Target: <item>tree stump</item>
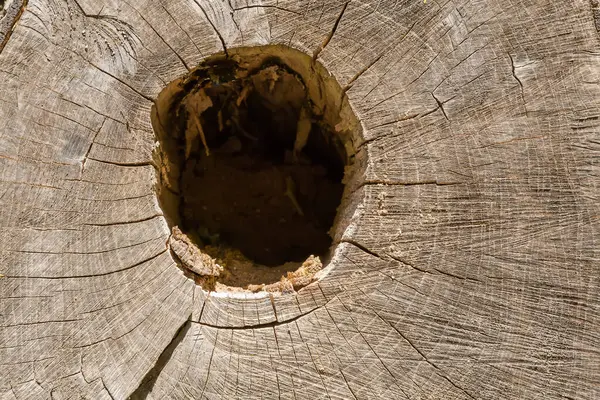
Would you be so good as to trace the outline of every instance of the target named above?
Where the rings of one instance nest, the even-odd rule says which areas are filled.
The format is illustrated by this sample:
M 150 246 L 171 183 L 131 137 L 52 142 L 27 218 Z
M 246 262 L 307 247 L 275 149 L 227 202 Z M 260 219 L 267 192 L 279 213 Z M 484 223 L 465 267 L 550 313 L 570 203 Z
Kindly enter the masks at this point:
M 201 399 L 205 398 L 466 399 L 592 399 L 600 397 L 600 294 L 599 235 L 600 7 L 597 0 L 504 2 L 412 0 L 402 2 L 214 0 L 125 1 L 121 0 L 4 0 L 0 28 L 0 200 L 0 399 Z M 164 87 L 190 72 L 213 54 L 233 55 L 238 47 L 281 45 L 298 50 L 326 69 L 342 90 L 337 104 L 347 103 L 360 123 L 352 136 L 357 170 L 344 192 L 330 254 L 319 280 L 281 296 L 266 292 L 230 294 L 205 290 L 186 275 L 169 249 L 170 227 L 156 194 L 156 140 L 150 113 Z

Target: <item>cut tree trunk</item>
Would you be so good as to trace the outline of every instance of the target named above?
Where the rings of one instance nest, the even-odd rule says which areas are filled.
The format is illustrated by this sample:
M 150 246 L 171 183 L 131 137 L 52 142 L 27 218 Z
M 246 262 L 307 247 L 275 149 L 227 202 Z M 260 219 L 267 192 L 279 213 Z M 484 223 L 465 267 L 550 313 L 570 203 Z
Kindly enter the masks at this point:
M 366 1 L 138 0 L 13 0 L 0 25 L 0 150 L 0 399 L 252 398 L 422 399 L 600 399 L 600 188 L 600 11 L 597 0 L 461 1 Z M 242 298 L 207 295 L 179 270 L 165 245 L 170 233 L 155 196 L 152 152 L 155 142 L 149 111 L 162 88 L 210 55 L 228 48 L 281 43 L 314 55 L 340 83 L 364 129 L 358 149 L 368 162 L 359 186 L 345 197 L 354 199 L 358 206 L 345 217 L 349 225 L 337 241 L 329 275 L 291 296 Z

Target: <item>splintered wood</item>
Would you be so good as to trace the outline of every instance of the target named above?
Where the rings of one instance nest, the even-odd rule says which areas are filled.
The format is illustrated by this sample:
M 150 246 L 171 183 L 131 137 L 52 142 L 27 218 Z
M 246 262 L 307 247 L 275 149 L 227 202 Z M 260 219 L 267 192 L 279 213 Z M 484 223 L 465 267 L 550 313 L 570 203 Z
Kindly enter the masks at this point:
M 215 262 L 213 258 L 202 252 L 193 243 L 188 236 L 181 232 L 181 230 L 176 226 L 172 228 L 172 234 L 169 240 L 169 245 L 184 267 L 195 273 L 202 277 L 218 277 L 223 270 L 223 268 Z
M 216 290 L 226 292 L 240 292 L 245 290 L 223 284 L 216 280 L 223 275 L 228 275 L 238 269 L 255 269 L 257 275 L 270 280 L 269 276 L 274 274 L 261 274 L 261 268 L 238 251 L 231 249 L 225 249 L 207 248 L 210 252 L 216 256 L 218 260 L 204 252 L 185 234 L 175 225 L 169 240 L 169 245 L 182 267 L 193 273 L 194 279 L 204 288 L 208 290 Z M 323 267 L 320 258 L 312 255 L 298 267 L 299 263 L 288 263 L 289 266 L 298 268 L 281 276 L 276 283 L 248 284 L 246 290 L 250 292 L 257 292 L 261 291 L 290 294 L 308 285 L 316 280 L 315 276 Z M 224 266 L 230 267 L 226 272 Z M 280 274 L 279 270 L 274 275 Z M 266 267 L 262 267 L 263 272 Z

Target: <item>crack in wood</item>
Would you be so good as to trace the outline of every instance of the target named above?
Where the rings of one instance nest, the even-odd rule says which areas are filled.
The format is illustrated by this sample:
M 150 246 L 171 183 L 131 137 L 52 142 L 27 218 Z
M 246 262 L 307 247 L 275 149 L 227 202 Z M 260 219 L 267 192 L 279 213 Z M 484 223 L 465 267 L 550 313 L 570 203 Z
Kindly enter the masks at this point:
M 389 71 L 397 64 L 393 63 L 387 70 L 387 71 L 382 74 L 377 80 L 375 84 L 367 93 L 363 95 L 361 100 L 365 101 L 364 100 L 371 95 L 374 90 L 380 85 L 382 81 Z M 408 29 L 406 33 L 404 34 L 399 42 L 390 47 L 390 51 L 395 50 L 398 46 L 404 42 L 404 41 L 412 31 L 416 24 L 422 21 L 414 21 Z M 404 89 L 402 92 L 392 95 L 392 97 L 404 92 Z M 390 100 L 387 99 L 383 101 Z
M 157 258 L 158 257 L 167 251 L 167 249 L 163 249 L 159 253 L 145 259 L 130 266 L 120 269 L 103 273 L 78 275 L 64 276 L 51 277 L 43 276 L 19 275 L 6 275 L 7 278 L 20 279 L 34 279 L 57 280 L 73 279 L 88 278 L 93 278 L 97 277 L 110 275 L 126 271 Z
M 134 7 L 131 4 L 127 3 L 140 17 L 150 28 L 159 38 L 171 51 L 179 60 L 183 65 L 189 73 L 191 69 L 186 62 L 180 55 L 163 37 L 145 17 Z
M 73 50 L 48 40 L 51 44 L 57 47 L 72 53 L 76 55 L 91 66 L 98 70 L 100 72 L 110 77 L 123 85 L 128 88 L 141 97 L 154 104 L 154 99 L 151 97 L 141 92 L 122 79 L 111 73 L 101 68 L 83 56 L 79 53 Z
M 130 162 L 119 162 L 103 160 L 90 157 L 87 157 L 87 159 L 106 164 L 109 164 L 117 166 L 126 167 L 131 167 L 152 166 L 156 168 L 158 168 L 157 167 L 154 161 L 150 161 Z
M 325 39 L 321 45 L 315 50 L 312 57 L 313 61 L 316 61 L 321 52 L 322 52 L 329 43 L 333 37 L 345 12 L 347 7 L 350 3 L 348 0 L 344 5 L 333 26 L 329 34 Z
M 80 319 L 63 319 L 61 320 L 50 320 L 31 322 L 26 322 L 15 324 L 2 325 L 0 326 L 1 328 L 5 328 L 23 326 L 30 326 L 49 323 L 53 323 L 72 322 L 77 322 L 82 320 Z M 7 278 L 11 278 L 12 277 L 8 275 L 4 276 Z
M 371 126 L 370 129 L 375 129 L 386 126 L 397 124 L 397 123 L 413 119 L 418 117 L 422 114 L 416 113 L 418 114 L 410 114 L 404 117 L 391 121 L 381 123 L 377 125 Z
M 86 163 L 87 161 L 92 148 L 98 135 L 102 129 L 106 121 L 105 117 L 100 127 L 95 133 L 85 154 L 83 160 L 80 171 L 80 178 L 83 177 L 85 170 Z
M 161 213 L 156 213 L 156 214 L 146 217 L 135 220 L 125 221 L 121 222 L 103 223 L 85 223 L 81 225 L 88 226 L 103 227 L 107 226 L 111 226 L 126 225 L 144 222 L 152 220 L 159 217 L 163 217 L 165 216 Z
M 227 47 L 224 39 L 220 32 L 217 28 L 213 22 L 209 17 L 207 13 L 200 3 L 199 0 L 194 0 L 195 4 L 196 3 L 203 13 L 205 17 L 217 35 L 222 45 L 226 58 L 229 58 L 229 55 Z
M 202 51 L 191 37 L 188 32 L 188 30 L 182 28 L 180 24 L 178 23 L 177 19 L 173 17 L 173 16 L 164 5 L 162 7 L 163 9 L 180 30 L 185 33 L 185 34 L 201 56 L 205 58 L 204 52 Z
M 73 0 L 73 1 L 79 9 L 82 15 L 88 18 L 101 19 L 115 20 L 115 18 L 113 17 L 101 15 L 102 12 L 104 8 L 104 4 L 97 14 L 90 14 L 86 13 L 82 6 L 80 5 L 79 0 Z
M 392 281 L 397 283 L 414 291 L 425 298 L 428 296 L 424 293 L 402 281 L 393 276 L 381 271 L 382 270 L 377 270 L 377 273 L 391 280 Z
M 276 321 L 267 323 L 263 323 L 247 325 L 243 326 L 223 326 L 211 324 L 203 322 L 198 317 L 198 321 L 191 321 L 200 325 L 215 329 L 224 330 L 247 330 L 264 328 L 268 328 L 280 326 L 288 324 L 295 322 L 303 317 L 307 316 L 324 307 L 330 303 L 334 299 L 330 299 L 325 303 L 319 306 L 315 306 L 315 307 L 294 317 L 283 320 L 279 320 L 275 313 Z M 274 312 L 276 312 L 274 303 L 272 303 Z
M 387 253 L 386 255 L 388 256 L 394 260 L 399 262 L 402 264 L 422 273 L 434 275 L 429 271 L 425 270 L 419 267 L 417 267 L 413 264 L 406 261 L 397 256 Z
M 518 83 L 519 84 L 521 97 L 525 111 L 526 116 L 529 115 L 525 98 L 524 93 L 524 87 L 522 82 L 516 73 L 516 66 L 513 57 L 510 53 L 508 53 L 511 63 L 511 68 L 512 74 L 514 78 Z
M 364 252 L 368 254 L 384 261 L 385 261 L 382 256 L 381 256 L 377 253 L 371 250 L 370 250 L 361 244 L 356 241 L 352 239 L 344 239 L 340 240 L 340 243 L 347 243 L 352 245 L 356 247 Z
M 455 182 L 443 182 L 435 180 L 406 182 L 382 180 L 378 179 L 379 180 L 366 180 L 362 182 L 351 191 L 352 194 L 363 188 L 367 186 L 374 186 L 378 185 L 391 186 L 425 186 L 429 185 L 442 186 L 446 186 L 461 185 L 466 183 L 457 181 Z
M 45 251 L 23 250 L 2 250 L 10 253 L 12 252 L 16 253 L 31 254 L 61 255 L 65 254 L 78 255 L 85 255 L 102 254 L 121 250 L 146 244 L 152 241 L 155 241 L 163 238 L 160 236 L 155 238 L 149 239 L 142 242 L 136 243 L 129 245 L 114 248 L 106 250 L 94 251 L 86 252 L 64 251 Z M 78 230 L 76 229 L 68 229 L 71 230 Z
M 79 107 L 83 107 L 86 108 L 95 113 L 106 118 L 123 125 L 126 125 L 127 123 L 105 114 L 98 111 L 86 104 L 81 104 L 66 98 L 65 98 L 63 94 L 61 93 L 56 92 L 49 88 L 46 88 L 47 89 L 56 93 L 59 95 L 60 100 L 70 103 Z M 125 117 L 123 113 L 121 110 L 121 115 Z M 45 87 L 44 86 L 40 86 L 40 87 L 45 88 Z
M 423 269 L 412 264 L 397 256 L 385 252 L 385 256 L 386 256 L 398 262 L 411 268 L 416 271 L 426 274 L 439 276 L 444 275 L 452 278 L 457 279 L 464 281 L 483 282 L 475 278 L 469 277 L 460 276 L 441 270 L 437 268 L 431 268 L 438 273 L 437 274 L 427 270 Z M 387 261 L 386 259 L 376 252 L 371 250 L 367 248 L 363 245 L 354 240 L 348 239 L 344 239 L 339 242 L 342 243 L 347 243 L 352 245 L 356 247 L 362 251 L 383 261 Z M 346 258 L 350 261 L 354 263 L 352 260 L 347 257 Z M 381 272 L 381 271 L 374 269 L 374 271 Z M 416 290 L 411 287 L 411 289 Z
M 421 181 L 407 181 L 403 182 L 399 181 L 374 180 L 367 180 L 363 181 L 364 185 L 375 185 L 398 186 L 409 186 L 428 185 L 445 186 L 460 185 L 465 183 L 463 182 L 443 182 L 435 180 Z
M 358 72 L 350 79 L 342 90 L 342 97 L 345 95 L 348 90 L 352 87 L 354 82 L 361 76 L 365 73 L 384 56 L 382 54 L 372 61 Z
M 443 106 L 444 102 L 442 102 L 437 98 L 433 92 L 431 92 L 432 97 L 434 98 L 438 106 L 438 110 L 439 108 L 442 112 L 446 120 L 449 120 L 448 116 Z
M 34 108 L 41 110 L 50 114 L 55 115 L 69 121 L 74 123 L 92 132 L 97 132 L 94 129 L 88 126 L 83 124 L 75 119 L 69 117 L 65 115 L 59 113 L 40 106 L 40 105 L 35 104 L 27 102 L 23 102 L 28 105 L 29 105 Z M 45 125 L 51 127 L 53 126 L 51 125 Z
M 441 270 L 437 268 L 431 268 L 440 274 L 441 275 L 445 275 L 449 277 L 465 281 L 470 281 L 477 282 L 481 283 L 483 281 L 470 277 L 466 277 L 453 274 L 446 271 Z
M 343 371 L 343 369 L 339 369 L 340 373 L 347 387 L 352 395 L 354 399 L 354 400 L 358 400 L 358 398 L 351 387 Z
M 154 366 L 149 370 L 141 381 L 139 385 L 131 394 L 127 399 L 134 400 L 139 400 L 146 399 L 164 368 L 171 359 L 174 352 L 186 336 L 191 326 L 192 320 L 191 322 L 192 313 L 182 324 L 176 332 L 171 341 L 159 356 Z
M 261 4 L 255 5 L 249 5 L 235 8 L 231 7 L 231 3 L 230 2 L 230 6 L 233 12 L 235 12 L 247 9 L 262 8 L 268 8 L 275 9 L 298 15 L 302 15 L 302 14 L 296 11 L 288 9 L 287 8 L 276 5 L 265 5 Z
M 276 322 L 279 322 L 277 314 L 276 305 L 275 307 L 274 297 L 272 293 L 269 293 L 269 297 L 271 305 L 272 305 L 274 315 Z
M 115 398 L 110 391 L 106 385 L 103 379 L 101 378 L 99 378 L 102 385 L 105 390 L 109 396 L 112 400 L 116 400 Z M 84 379 L 85 381 L 85 378 Z

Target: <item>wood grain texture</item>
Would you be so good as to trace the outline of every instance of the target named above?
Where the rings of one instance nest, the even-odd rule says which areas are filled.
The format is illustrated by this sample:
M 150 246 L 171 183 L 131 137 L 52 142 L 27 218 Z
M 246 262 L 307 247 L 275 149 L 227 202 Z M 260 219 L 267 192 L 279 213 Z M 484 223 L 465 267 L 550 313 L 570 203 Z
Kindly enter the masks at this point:
M 251 398 L 332 399 L 594 399 L 600 397 L 600 266 L 599 262 L 600 212 L 600 39 L 597 1 L 373 1 L 69 0 L 30 0 L 0 56 L 0 376 L 0 399 L 127 399 Z M 359 155 L 366 173 L 347 190 L 346 230 L 337 234 L 337 247 L 327 276 L 293 296 L 233 298 L 204 293 L 177 268 L 166 247 L 169 230 L 153 192 L 151 105 L 162 88 L 212 53 L 243 45 L 285 44 L 315 56 L 338 79 L 363 126 Z

